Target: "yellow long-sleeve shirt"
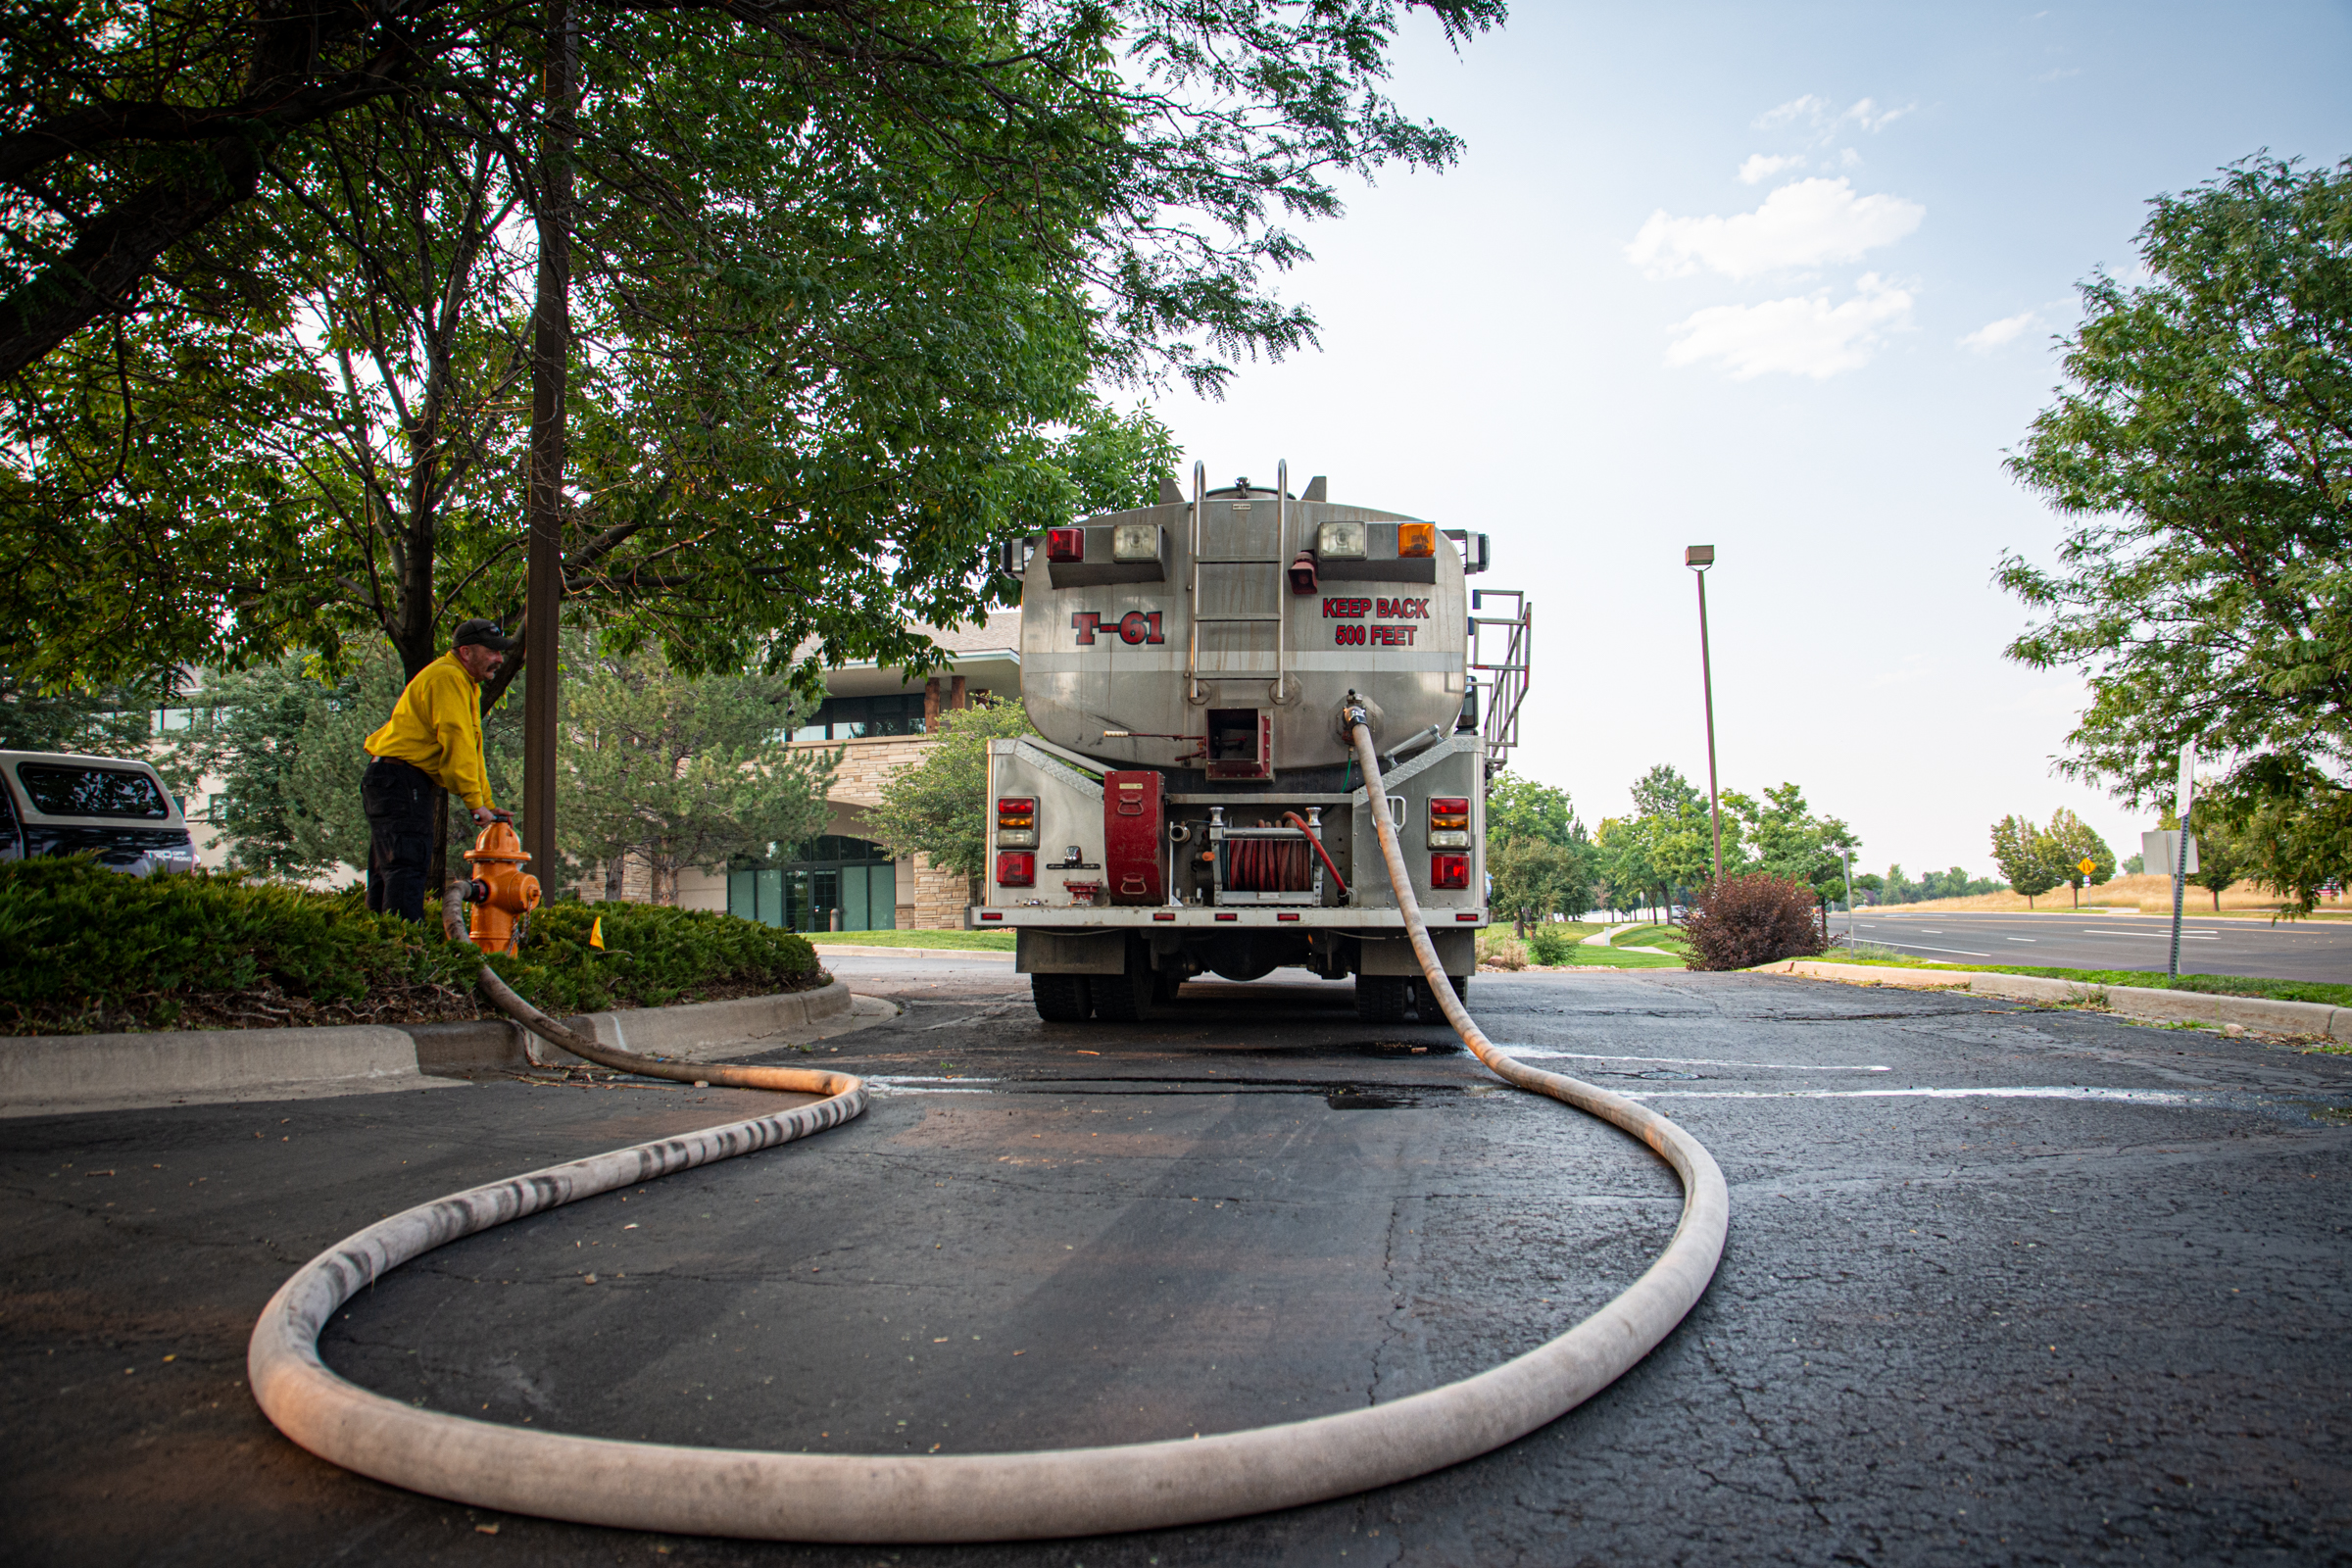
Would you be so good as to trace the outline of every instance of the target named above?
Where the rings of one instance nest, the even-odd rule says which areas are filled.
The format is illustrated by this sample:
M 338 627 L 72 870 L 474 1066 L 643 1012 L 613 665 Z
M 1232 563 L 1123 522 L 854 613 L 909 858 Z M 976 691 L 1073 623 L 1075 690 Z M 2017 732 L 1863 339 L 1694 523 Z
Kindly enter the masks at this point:
M 483 758 L 478 684 L 453 654 L 445 654 L 419 672 L 405 688 L 386 724 L 366 738 L 365 749 L 373 756 L 409 762 L 434 778 L 441 786 L 459 795 L 469 808 L 489 808 L 494 806 Z

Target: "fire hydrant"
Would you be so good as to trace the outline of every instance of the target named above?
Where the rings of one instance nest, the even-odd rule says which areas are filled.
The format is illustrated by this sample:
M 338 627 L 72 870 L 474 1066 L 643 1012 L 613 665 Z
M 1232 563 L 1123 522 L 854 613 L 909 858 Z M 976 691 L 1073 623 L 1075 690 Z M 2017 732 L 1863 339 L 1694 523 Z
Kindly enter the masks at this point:
M 476 872 L 467 887 L 466 902 L 473 906 L 467 936 L 485 954 L 513 951 L 516 920 L 540 905 L 541 889 L 538 880 L 520 869 L 531 857 L 522 851 L 516 834 L 508 820 L 494 820 L 483 829 L 474 848 L 464 855 Z

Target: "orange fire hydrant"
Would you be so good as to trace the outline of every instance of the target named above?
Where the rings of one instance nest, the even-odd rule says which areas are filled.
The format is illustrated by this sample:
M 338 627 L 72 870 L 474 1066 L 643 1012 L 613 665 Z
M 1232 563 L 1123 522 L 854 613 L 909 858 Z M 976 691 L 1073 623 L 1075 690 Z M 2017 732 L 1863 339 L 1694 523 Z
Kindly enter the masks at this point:
M 474 848 L 464 855 L 475 873 L 468 886 L 466 899 L 473 906 L 467 935 L 484 954 L 512 951 L 517 919 L 537 907 L 542 899 L 539 881 L 520 869 L 531 857 L 521 850 L 518 838 L 510 822 L 495 819 L 483 829 Z

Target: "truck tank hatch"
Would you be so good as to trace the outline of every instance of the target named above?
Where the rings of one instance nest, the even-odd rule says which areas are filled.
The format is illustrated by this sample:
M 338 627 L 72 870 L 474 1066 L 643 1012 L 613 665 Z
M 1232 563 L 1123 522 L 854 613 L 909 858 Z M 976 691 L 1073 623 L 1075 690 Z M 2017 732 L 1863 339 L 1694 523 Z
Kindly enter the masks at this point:
M 1259 709 L 1212 709 L 1207 711 L 1207 759 L 1205 772 L 1209 779 L 1272 779 L 1272 716 Z

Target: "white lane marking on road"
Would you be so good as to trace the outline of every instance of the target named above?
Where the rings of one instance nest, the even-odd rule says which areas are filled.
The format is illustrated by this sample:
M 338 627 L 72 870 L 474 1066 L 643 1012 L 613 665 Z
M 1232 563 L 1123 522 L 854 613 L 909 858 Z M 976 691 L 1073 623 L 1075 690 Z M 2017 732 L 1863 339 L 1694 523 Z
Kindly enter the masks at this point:
M 1888 940 L 1884 945 L 1920 951 L 1961 954 L 1965 956 L 1989 956 L 1988 953 L 1977 952 L 1973 950 L 1960 950 Z
M 1887 1072 L 1892 1068 L 1883 1065 L 1840 1065 L 1745 1062 L 1713 1058 L 1681 1058 L 1582 1053 L 1535 1048 L 1518 1048 L 1505 1045 L 1499 1049 L 1514 1056 L 1609 1061 L 1633 1061 L 1680 1065 L 1712 1065 L 1773 1070 L 1841 1072 Z
M 1663 1099 L 1872 1098 L 1968 1099 L 1981 1098 L 2047 1099 L 2185 1105 L 2206 1103 L 2215 1097 L 2169 1091 L 2048 1086 L 2024 1087 L 1871 1089 L 1844 1091 L 1819 1090 L 1758 1091 L 1614 1091 L 1629 1099 L 1641 1101 Z
M 919 1093 L 962 1093 L 985 1094 L 993 1091 L 983 1086 L 992 1085 L 1000 1081 L 993 1078 L 983 1078 L 905 1076 L 874 1076 L 861 1079 L 866 1087 L 886 1094 L 897 1092 Z
M 2004 940 L 2012 942 L 2019 942 L 2032 944 L 2036 942 L 2040 939 L 2034 939 L 2011 937 L 2005 937 Z

